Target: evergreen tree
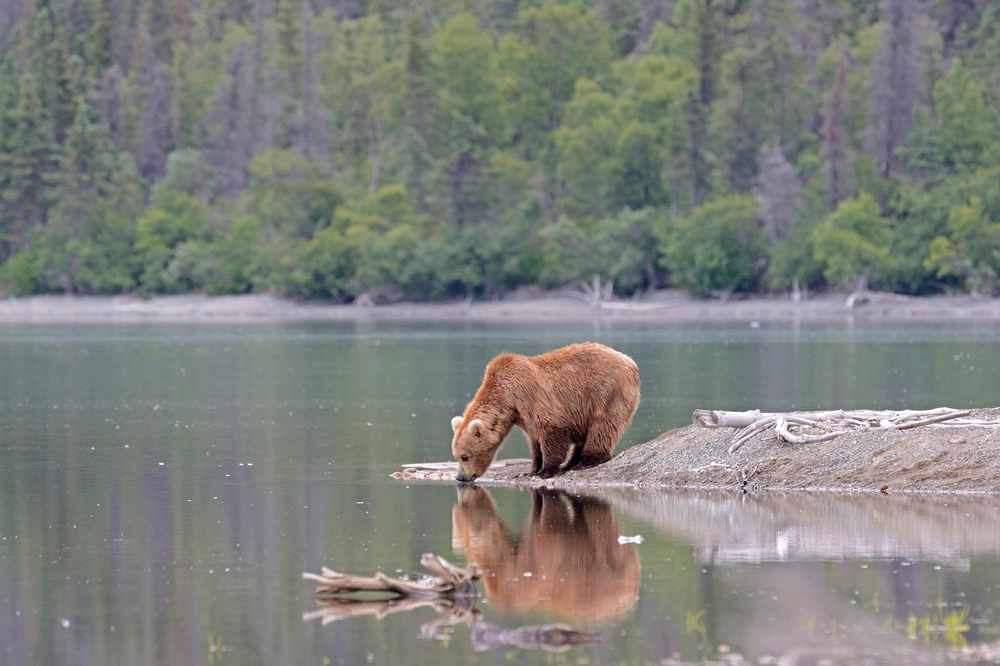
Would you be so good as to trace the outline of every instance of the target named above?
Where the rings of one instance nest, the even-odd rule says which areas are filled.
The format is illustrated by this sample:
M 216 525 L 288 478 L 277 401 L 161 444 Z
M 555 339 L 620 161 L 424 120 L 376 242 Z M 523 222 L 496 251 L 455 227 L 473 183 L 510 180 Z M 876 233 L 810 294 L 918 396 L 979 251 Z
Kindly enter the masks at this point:
M 322 48 L 320 38 L 313 26 L 315 16 L 309 2 L 304 2 L 300 18 L 302 30 L 301 97 L 301 115 L 297 146 L 306 158 L 321 161 L 329 152 L 329 143 L 324 129 L 329 119 L 320 101 L 322 86 L 319 64 L 319 58 Z
M 165 171 L 167 156 L 173 146 L 171 111 L 171 100 L 168 80 L 159 61 L 153 59 L 147 68 L 147 73 L 144 79 L 145 99 L 141 112 L 140 133 L 134 151 L 136 166 L 140 175 L 151 183 L 156 181 Z
M 47 220 L 49 208 L 53 198 L 53 184 L 58 168 L 58 147 L 55 143 L 52 123 L 44 111 L 33 77 L 27 72 L 20 78 L 20 100 L 14 115 L 16 126 L 5 147 L 5 152 L 2 156 L 2 170 L 6 172 L 5 190 L 1 193 L 10 221 L 7 231 L 7 242 L 17 247 L 29 247 L 29 230 L 45 225 Z
M 688 62 L 697 72 L 698 87 L 689 93 L 684 113 L 687 139 L 684 152 L 674 152 L 669 168 L 676 174 L 683 172 L 687 173 L 689 199 L 686 208 L 692 210 L 709 199 L 713 186 L 714 155 L 710 143 L 709 125 L 712 106 L 718 96 L 719 64 L 722 59 L 726 31 L 725 24 L 726 17 L 723 0 L 678 0 L 672 23 L 676 26 L 676 31 L 663 27 L 653 33 L 650 46 L 658 52 L 679 56 Z M 674 177 L 675 183 L 686 179 Z
M 820 155 L 825 161 L 825 173 L 827 177 L 826 192 L 826 200 L 830 211 L 836 210 L 837 206 L 848 195 L 849 161 L 849 149 L 846 125 L 850 111 L 850 101 L 848 83 L 848 62 L 846 54 L 841 53 L 837 63 L 833 85 L 824 98 L 822 110 L 823 122 L 820 132 Z
M 95 0 L 95 20 L 90 30 L 85 54 L 90 68 L 91 77 L 98 77 L 108 68 L 114 64 L 114 55 L 113 32 L 115 17 L 115 11 L 114 0 Z
M 95 111 L 87 101 L 81 97 L 73 123 L 68 130 L 58 176 L 55 180 L 56 203 L 51 210 L 49 222 L 39 239 L 39 283 L 51 289 L 77 293 L 115 293 L 133 286 L 131 257 L 139 191 L 131 181 L 128 167 L 123 164 L 111 145 Z
M 46 7 L 38 11 L 34 16 L 30 55 L 28 59 L 27 69 L 31 72 L 41 108 L 46 117 L 50 120 L 55 141 L 61 145 L 68 127 L 72 123 L 78 94 L 76 75 L 70 56 L 66 34 L 63 28 L 54 29 L 50 12 Z
M 501 75 L 506 78 L 504 83 L 515 140 L 527 157 L 547 156 L 551 140 L 550 132 L 559 125 L 563 106 L 572 97 L 576 81 L 580 78 L 596 79 L 609 72 L 612 60 L 611 36 L 607 26 L 602 23 L 598 14 L 578 0 L 564 4 L 551 0 L 547 0 L 539 7 L 529 7 L 519 12 L 516 32 L 503 36 L 499 45 Z
M 716 122 L 722 127 L 716 134 L 720 139 L 716 152 L 723 158 L 731 190 L 748 192 L 756 181 L 759 149 L 766 143 L 777 145 L 794 157 L 800 148 L 800 138 L 809 110 L 806 86 L 806 58 L 791 41 L 797 18 L 788 4 L 780 0 L 752 0 L 745 12 L 731 20 L 730 28 L 735 37 L 735 47 L 723 58 L 724 94 L 718 103 Z
M 965 68 L 961 60 L 956 60 L 945 78 L 937 82 L 934 91 L 934 107 L 940 122 L 936 128 L 937 140 L 946 169 L 958 172 L 984 167 L 1000 158 L 1000 116 L 987 100 L 986 91 L 980 81 Z
M 761 147 L 759 157 L 758 194 L 760 200 L 759 213 L 764 223 L 763 227 L 773 246 L 790 236 L 796 221 L 801 211 L 801 203 L 799 199 L 800 186 L 796 169 L 785 158 L 780 148 L 776 146 L 765 145 Z
M 231 197 L 241 191 L 248 181 L 248 171 L 252 154 L 252 134 L 251 125 L 253 121 L 250 105 L 248 101 L 250 72 L 247 54 L 248 46 L 245 38 L 232 51 L 225 65 L 225 74 L 219 83 L 218 88 L 207 115 L 208 144 L 212 164 L 217 172 L 216 193 Z
M 174 25 L 174 21 L 169 0 L 146 0 L 145 9 L 145 14 L 142 21 L 155 59 L 161 62 L 170 62 L 172 58 L 172 36 Z
M 433 179 L 429 174 L 432 167 L 431 144 L 441 145 L 443 140 L 432 119 L 439 112 L 436 102 L 436 89 L 433 84 L 430 54 L 423 38 L 421 18 L 418 13 L 413 13 L 408 20 L 406 26 L 405 61 L 404 72 L 406 91 L 403 101 L 403 111 L 406 127 L 403 131 L 402 144 L 405 157 L 406 188 L 415 196 L 421 213 L 427 213 L 429 208 L 430 187 Z
M 913 108 L 919 94 L 920 84 L 920 69 L 916 47 L 916 27 L 917 13 L 916 0 L 882 0 L 881 8 L 885 23 L 880 37 L 881 45 L 870 75 L 870 105 L 869 150 L 881 177 L 886 178 L 900 167 L 898 151 L 903 146 L 913 127 Z
M 0 62 L 0 203 L 0 263 L 7 259 L 17 248 L 14 242 L 17 232 L 17 216 L 12 208 L 7 206 L 5 193 L 12 191 L 13 183 L 10 167 L 10 159 L 14 146 L 14 136 L 18 128 L 20 94 L 18 78 L 15 67 L 15 53 L 11 50 Z

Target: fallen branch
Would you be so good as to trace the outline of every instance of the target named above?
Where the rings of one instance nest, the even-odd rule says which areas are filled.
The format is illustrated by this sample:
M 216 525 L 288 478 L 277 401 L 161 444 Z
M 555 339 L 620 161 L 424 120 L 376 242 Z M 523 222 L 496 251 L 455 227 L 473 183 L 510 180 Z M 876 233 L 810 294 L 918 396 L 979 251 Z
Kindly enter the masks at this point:
M 971 410 L 959 410 L 948 408 L 939 408 L 930 410 L 877 411 L 871 410 L 809 412 L 799 413 L 763 413 L 758 410 L 735 412 L 720 410 L 694 410 L 693 424 L 709 428 L 730 427 L 741 429 L 734 438 L 728 452 L 733 453 L 759 433 L 773 427 L 779 439 L 792 444 L 816 443 L 831 440 L 849 432 L 872 429 L 903 430 L 921 427 L 1000 427 L 1000 421 L 964 418 L 971 414 Z

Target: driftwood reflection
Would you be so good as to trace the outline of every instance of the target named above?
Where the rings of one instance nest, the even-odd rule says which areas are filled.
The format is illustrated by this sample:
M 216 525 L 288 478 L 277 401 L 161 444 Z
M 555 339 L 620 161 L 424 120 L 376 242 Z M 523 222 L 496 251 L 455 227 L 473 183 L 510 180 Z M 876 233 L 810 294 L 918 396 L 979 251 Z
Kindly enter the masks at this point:
M 316 593 L 324 596 L 317 599 L 320 609 L 303 614 L 304 621 L 320 619 L 323 625 L 357 616 L 372 615 L 380 620 L 391 614 L 429 607 L 438 612 L 437 617 L 421 626 L 421 637 L 429 639 L 450 639 L 457 624 L 470 626 L 472 647 L 477 651 L 485 651 L 504 646 L 559 652 L 563 652 L 579 645 L 592 645 L 600 642 L 599 634 L 577 631 L 567 625 L 557 624 L 526 626 L 510 629 L 480 621 L 480 610 L 475 607 L 480 595 L 474 583 L 482 573 L 474 562 L 460 569 L 443 558 L 427 553 L 421 559 L 421 564 L 437 576 L 417 574 L 405 579 L 390 578 L 380 572 L 370 577 L 339 573 L 324 567 L 321 574 L 303 573 L 303 578 L 319 582 Z M 393 596 L 377 599 L 362 599 L 346 596 L 354 593 L 385 593 Z
M 422 599 L 393 597 L 389 599 L 365 600 L 346 597 L 317 598 L 318 609 L 303 614 L 303 620 L 307 621 L 319 619 L 323 625 L 359 616 L 371 615 L 380 620 L 394 613 L 405 612 L 427 607 L 434 609 L 439 614 L 435 618 L 421 625 L 420 634 L 422 638 L 431 639 L 449 637 L 453 627 L 462 624 L 472 627 L 479 621 L 480 613 L 475 606 L 479 597 L 460 597 L 453 599 Z
M 568 494 L 559 490 L 533 489 L 531 514 L 520 536 L 515 536 L 502 519 L 490 494 L 481 487 L 459 487 L 458 501 L 453 510 L 453 548 L 480 566 L 490 607 L 505 611 L 542 611 L 570 621 L 598 625 L 623 616 L 635 606 L 640 585 L 640 562 L 635 546 L 619 544 L 620 526 L 607 502 L 590 496 Z

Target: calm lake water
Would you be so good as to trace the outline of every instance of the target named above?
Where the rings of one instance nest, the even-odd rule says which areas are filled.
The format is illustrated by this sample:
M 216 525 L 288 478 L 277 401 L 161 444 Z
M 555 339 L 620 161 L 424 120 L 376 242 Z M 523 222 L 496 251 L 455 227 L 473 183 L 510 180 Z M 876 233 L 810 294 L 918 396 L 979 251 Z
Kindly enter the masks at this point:
M 860 664 L 949 663 L 950 650 L 1000 640 L 1000 497 L 846 497 L 819 494 L 649 493 L 622 490 L 593 496 L 497 489 L 460 490 L 448 483 L 406 483 L 388 478 L 402 463 L 450 458 L 450 421 L 476 391 L 487 361 L 502 350 L 533 354 L 585 339 L 610 344 L 638 361 L 643 384 L 642 404 L 620 449 L 690 422 L 692 409 L 932 408 L 1000 404 L 1000 323 L 852 323 L 633 323 L 602 320 L 552 323 L 381 323 L 229 325 L 4 326 L 0 336 L 0 664 L 317 664 L 656 664 L 741 657 L 754 664 Z M 483 598 L 450 629 L 430 606 L 401 611 L 378 604 L 319 606 L 302 572 L 329 568 L 356 574 L 414 572 L 425 551 L 484 567 Z M 531 628 L 555 622 L 589 633 L 594 644 L 558 652 L 522 646 Z M 519 434 L 511 438 L 500 456 L 525 458 L 528 448 Z M 618 536 L 640 534 L 643 544 L 619 544 Z

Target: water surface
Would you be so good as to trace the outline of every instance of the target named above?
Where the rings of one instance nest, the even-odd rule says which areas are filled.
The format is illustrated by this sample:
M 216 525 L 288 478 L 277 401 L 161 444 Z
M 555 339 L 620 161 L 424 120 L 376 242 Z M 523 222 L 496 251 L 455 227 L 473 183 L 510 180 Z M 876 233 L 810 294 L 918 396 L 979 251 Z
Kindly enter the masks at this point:
M 803 663 L 901 663 L 919 659 L 946 660 L 951 646 L 997 640 L 1000 599 L 1000 501 L 993 497 L 855 497 L 623 492 L 585 496 L 494 489 L 462 494 L 450 484 L 396 482 L 387 476 L 405 462 L 448 459 L 451 419 L 471 399 L 489 359 L 503 350 L 532 354 L 586 339 L 610 344 L 638 361 L 643 384 L 642 404 L 621 448 L 687 423 L 694 408 L 747 409 L 912 408 L 990 406 L 1000 403 L 1000 327 L 989 323 L 933 324 L 811 323 L 713 324 L 598 321 L 539 323 L 382 323 L 221 325 L 7 326 L 0 333 L 0 664 L 447 664 L 483 663 L 656 664 L 671 658 L 693 661 L 741 653 L 748 662 L 769 663 L 791 653 Z M 439 616 L 431 607 L 321 622 L 311 588 L 299 574 L 328 567 L 357 574 L 412 572 L 426 551 L 463 563 L 473 558 L 492 574 L 479 585 L 485 596 L 463 621 L 506 630 L 558 622 L 599 635 L 600 644 L 553 652 L 477 638 L 462 620 L 450 630 L 422 627 Z M 501 455 L 525 457 L 526 443 L 513 435 Z M 643 544 L 618 544 L 618 535 L 644 535 Z

